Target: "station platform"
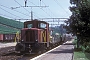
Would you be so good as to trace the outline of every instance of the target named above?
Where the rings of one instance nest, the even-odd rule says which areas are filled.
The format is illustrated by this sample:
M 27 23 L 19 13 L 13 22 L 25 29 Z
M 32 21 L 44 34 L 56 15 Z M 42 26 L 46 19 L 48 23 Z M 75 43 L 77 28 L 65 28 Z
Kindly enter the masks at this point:
M 73 54 L 74 44 L 73 46 L 72 42 L 74 39 L 70 40 L 72 41 L 67 41 L 68 42 L 64 43 L 61 45 L 47 52 L 36 57 L 29 60 L 73 60 Z

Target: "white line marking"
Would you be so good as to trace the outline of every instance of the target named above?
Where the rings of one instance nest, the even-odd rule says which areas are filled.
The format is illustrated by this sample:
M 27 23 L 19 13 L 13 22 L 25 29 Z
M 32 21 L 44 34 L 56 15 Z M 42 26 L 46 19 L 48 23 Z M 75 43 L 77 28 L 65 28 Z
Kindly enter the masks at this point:
M 66 42 L 61 45 L 59 45 L 59 46 L 48 51 L 47 52 L 40 55 L 29 60 L 35 60 L 41 57 L 42 56 L 43 56 L 48 53 L 56 49 L 64 44 L 68 42 L 69 41 Z

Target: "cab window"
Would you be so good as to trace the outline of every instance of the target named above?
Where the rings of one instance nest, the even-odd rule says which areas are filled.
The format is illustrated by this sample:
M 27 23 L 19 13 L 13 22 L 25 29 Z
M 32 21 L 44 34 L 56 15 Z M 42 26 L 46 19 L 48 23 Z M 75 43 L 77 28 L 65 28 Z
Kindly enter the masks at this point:
M 32 24 L 28 24 L 27 27 L 28 28 L 32 28 Z
M 42 23 L 40 23 L 40 28 L 46 28 L 46 24 Z

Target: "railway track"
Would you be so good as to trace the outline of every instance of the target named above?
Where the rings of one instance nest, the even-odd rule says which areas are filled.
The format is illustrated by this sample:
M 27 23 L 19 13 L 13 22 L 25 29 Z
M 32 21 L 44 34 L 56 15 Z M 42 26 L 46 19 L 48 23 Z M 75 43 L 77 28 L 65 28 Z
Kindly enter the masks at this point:
M 9 54 L 5 54 L 0 57 L 1 60 L 29 60 L 34 57 L 39 55 L 33 54 L 24 54 L 12 53 L 7 53 Z
M 25 54 L 17 53 L 15 50 L 15 46 L 9 46 L 11 47 L 0 48 L 0 60 L 29 60 L 39 55 L 40 54 L 31 54 L 27 53 Z M 46 53 L 48 51 L 47 49 Z M 55 48 L 54 46 L 53 48 Z M 61 42 L 61 44 L 62 44 L 62 43 Z M 50 50 L 51 50 L 51 49 L 50 48 Z
M 31 58 L 35 58 L 33 57 L 40 55 L 38 54 L 34 54 L 24 53 L 26 54 L 19 53 L 15 51 L 15 46 L 11 46 L 11 47 L 0 48 L 0 60 L 30 60 Z
M 39 54 L 26 54 L 28 53 L 24 54 L 23 54 L 15 52 L 15 46 L 11 46 L 11 47 L 0 48 L 0 60 L 29 60 L 34 57 L 38 55 Z

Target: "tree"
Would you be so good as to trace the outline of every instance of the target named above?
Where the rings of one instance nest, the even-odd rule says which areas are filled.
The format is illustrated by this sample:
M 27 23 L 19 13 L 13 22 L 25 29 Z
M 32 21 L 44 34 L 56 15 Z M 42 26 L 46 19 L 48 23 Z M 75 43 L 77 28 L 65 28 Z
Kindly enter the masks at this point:
M 84 44 L 90 42 L 90 1 L 88 0 L 70 0 L 70 3 L 74 6 L 70 7 L 70 11 L 72 12 L 72 15 L 71 15 L 69 20 L 68 18 L 67 25 L 68 23 L 67 28 L 68 30 L 77 36 L 78 40 L 77 44 L 78 43 L 82 45 L 86 48 L 87 46 L 86 45 L 88 44 Z M 79 47 L 79 46 L 78 45 L 78 47 Z

